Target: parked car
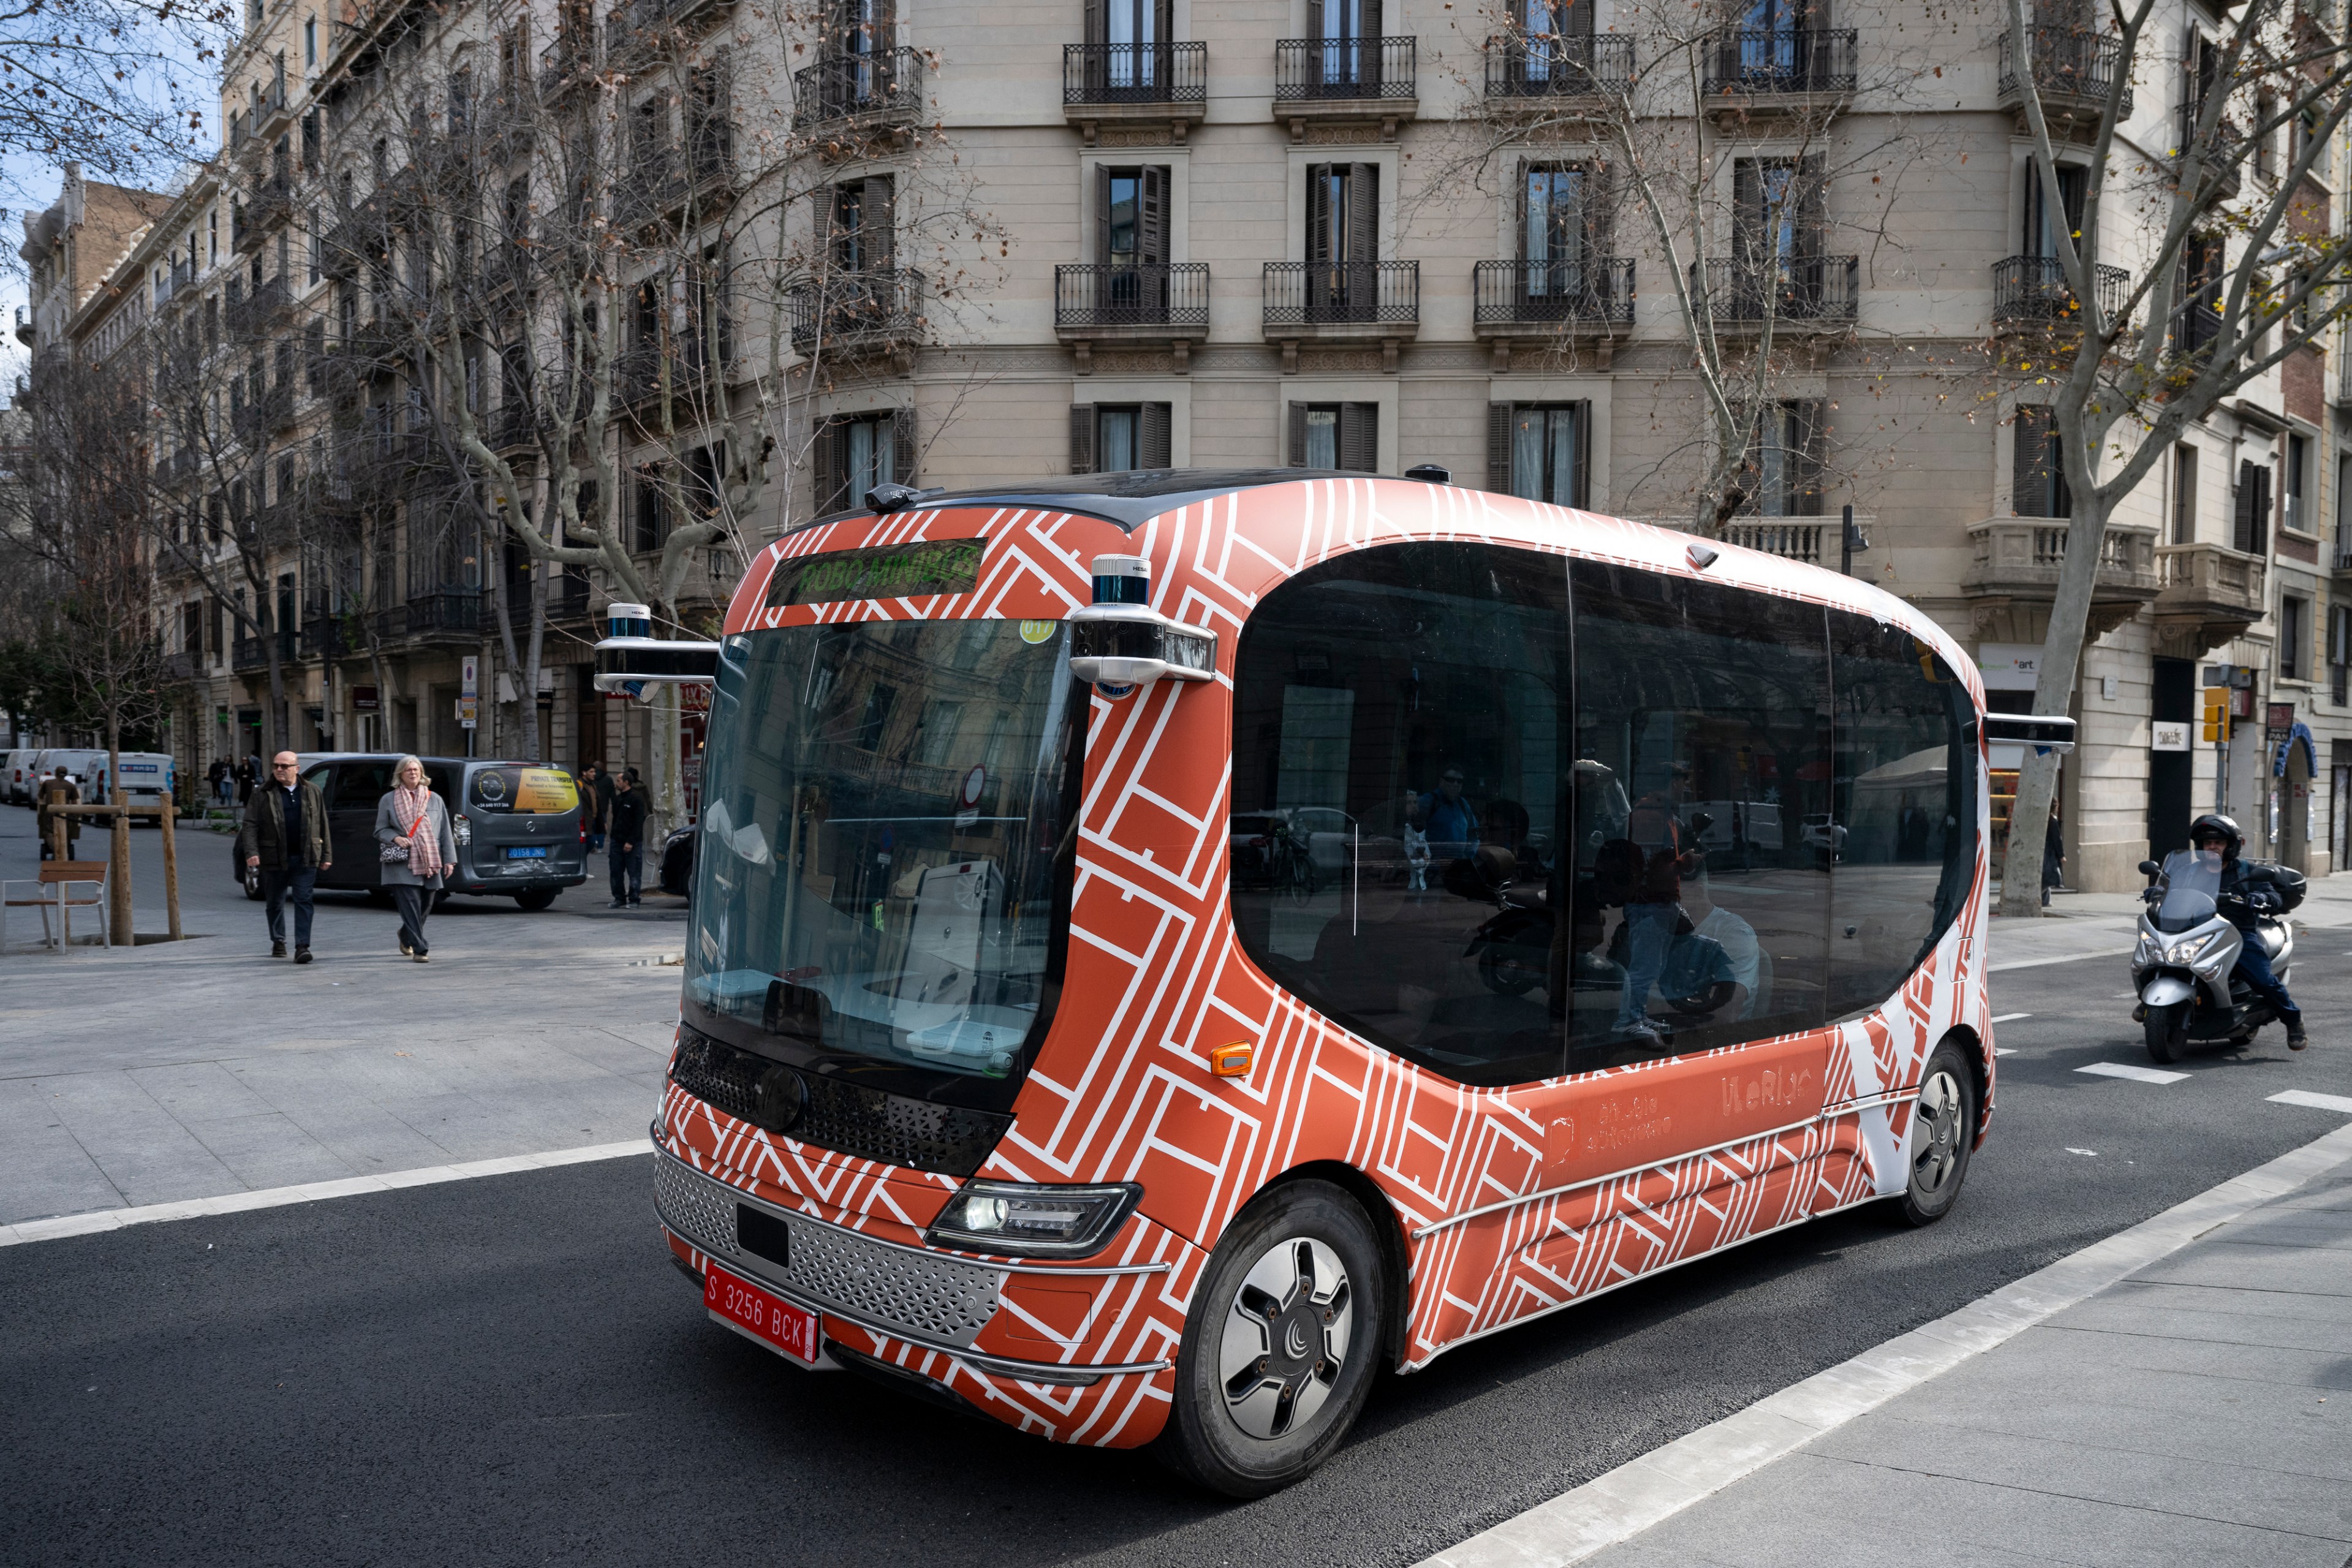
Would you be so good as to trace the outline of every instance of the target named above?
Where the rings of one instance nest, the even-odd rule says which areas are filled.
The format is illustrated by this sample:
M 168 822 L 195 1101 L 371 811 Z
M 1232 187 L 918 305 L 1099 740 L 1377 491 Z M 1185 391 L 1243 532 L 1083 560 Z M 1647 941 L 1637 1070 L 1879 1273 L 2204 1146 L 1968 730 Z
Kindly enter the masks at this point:
M 694 825 L 674 830 L 665 841 L 659 857 L 657 884 L 662 893 L 690 898 L 695 862 L 695 842 L 699 831 Z
M 0 754 L 0 800 L 9 803 L 29 806 L 34 802 L 35 775 L 33 771 L 40 752 L 34 748 L 15 748 Z
M 576 780 L 562 768 L 504 759 L 421 758 L 434 789 L 449 807 L 458 861 L 446 879 L 445 894 L 512 897 L 524 910 L 545 910 L 562 889 L 586 882 L 585 830 Z M 301 774 L 318 785 L 326 800 L 335 863 L 317 883 L 323 888 L 379 892 L 382 860 L 375 831 L 376 811 L 399 757 L 390 753 L 303 754 Z M 262 897 L 259 880 L 232 851 L 233 873 L 252 899 Z

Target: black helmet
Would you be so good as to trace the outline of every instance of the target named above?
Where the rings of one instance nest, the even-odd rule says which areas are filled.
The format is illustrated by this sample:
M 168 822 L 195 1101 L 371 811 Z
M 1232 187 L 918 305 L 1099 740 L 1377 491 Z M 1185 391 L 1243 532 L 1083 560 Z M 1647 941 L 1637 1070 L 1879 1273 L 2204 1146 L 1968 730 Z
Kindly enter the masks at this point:
M 2218 813 L 2207 813 L 2197 818 L 2191 824 L 2189 836 L 2191 847 L 2195 847 L 2201 838 L 2218 836 L 2223 840 L 2225 860 L 2238 859 L 2243 845 L 2243 834 L 2232 819 Z

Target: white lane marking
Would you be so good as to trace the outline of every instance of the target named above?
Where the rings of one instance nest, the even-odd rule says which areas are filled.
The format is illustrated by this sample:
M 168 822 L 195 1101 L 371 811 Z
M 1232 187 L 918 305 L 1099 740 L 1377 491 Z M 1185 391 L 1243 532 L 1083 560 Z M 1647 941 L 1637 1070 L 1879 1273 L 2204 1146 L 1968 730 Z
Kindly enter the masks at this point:
M 1812 1440 L 2177 1250 L 2203 1233 L 2352 1160 L 2352 1126 L 2347 1126 L 2230 1180 L 1930 1322 L 1812 1376 L 1424 1560 L 1419 1568 L 1564 1568 L 1634 1536 Z
M 145 1223 L 217 1216 L 255 1209 L 635 1155 L 653 1152 L 649 1139 L 641 1137 L 629 1142 L 585 1146 L 273 1188 L 0 1225 L 0 1247 L 106 1231 Z
M 2014 1012 L 1993 1017 L 1988 1021 L 1996 1024 L 2027 1019 L 2032 1016 L 2030 1012 Z
M 2015 1049 L 1996 1047 L 1994 1053 L 1997 1057 L 2016 1054 Z
M 2088 1149 L 2068 1146 L 2064 1151 L 2070 1154 L 2090 1157 L 2097 1157 L 2097 1151 Z
M 2352 1114 L 2352 1097 L 2331 1095 L 2299 1090 L 2290 1090 L 2267 1097 L 2269 1102 L 2296 1106 L 2332 1111 Z
M 2189 1075 L 2184 1072 L 2169 1071 L 2130 1064 L 2105 1062 L 2097 1062 L 2075 1069 L 2079 1072 L 2158 1084 L 2167 1084 L 2186 1080 Z

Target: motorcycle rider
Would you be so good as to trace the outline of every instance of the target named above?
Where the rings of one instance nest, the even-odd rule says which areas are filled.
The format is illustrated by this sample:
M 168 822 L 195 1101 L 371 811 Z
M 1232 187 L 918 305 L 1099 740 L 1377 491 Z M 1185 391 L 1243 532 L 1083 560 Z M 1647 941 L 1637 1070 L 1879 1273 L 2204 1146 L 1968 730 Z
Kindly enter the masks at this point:
M 2245 978 L 2252 992 L 2269 1004 L 2286 1029 L 2289 1050 L 2299 1051 L 2306 1048 L 2307 1040 L 2302 1014 L 2284 987 L 2273 974 L 2268 951 L 2252 937 L 2259 915 L 2283 908 L 2280 894 L 2266 881 L 2250 880 L 2241 858 L 2243 838 L 2236 823 L 2227 816 L 2210 813 L 2199 817 L 2190 827 L 2190 843 L 2196 850 L 2218 852 L 2223 858 L 2221 912 L 2244 936 L 2235 970 Z

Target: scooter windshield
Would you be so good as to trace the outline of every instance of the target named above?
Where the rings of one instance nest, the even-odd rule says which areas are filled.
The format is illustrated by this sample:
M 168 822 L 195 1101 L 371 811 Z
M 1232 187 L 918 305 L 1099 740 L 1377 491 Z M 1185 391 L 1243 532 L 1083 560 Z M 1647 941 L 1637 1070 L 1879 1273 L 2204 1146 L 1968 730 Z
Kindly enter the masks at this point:
M 2214 918 L 2221 888 L 2224 858 L 2213 851 L 2184 850 L 2172 852 L 2165 861 L 2160 874 L 2163 896 L 2150 918 L 2157 931 L 2166 933 L 2186 932 Z

